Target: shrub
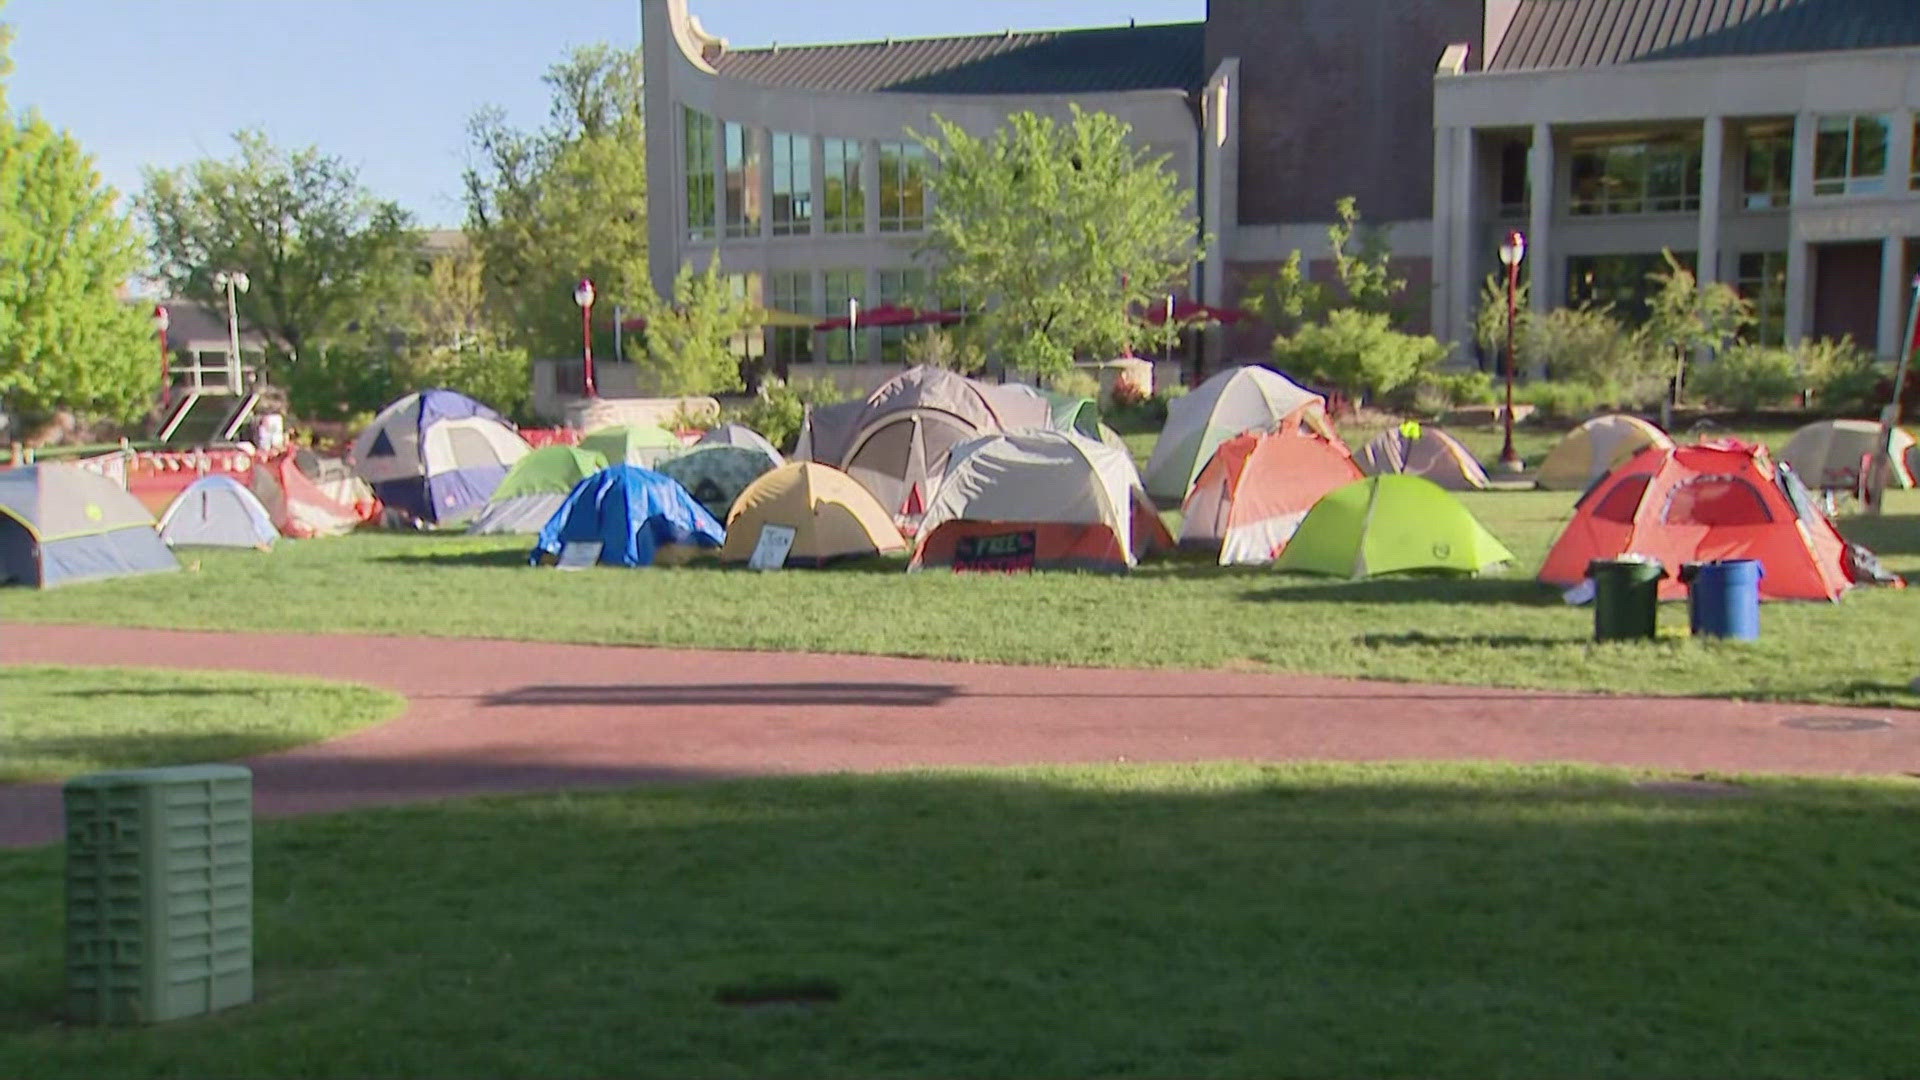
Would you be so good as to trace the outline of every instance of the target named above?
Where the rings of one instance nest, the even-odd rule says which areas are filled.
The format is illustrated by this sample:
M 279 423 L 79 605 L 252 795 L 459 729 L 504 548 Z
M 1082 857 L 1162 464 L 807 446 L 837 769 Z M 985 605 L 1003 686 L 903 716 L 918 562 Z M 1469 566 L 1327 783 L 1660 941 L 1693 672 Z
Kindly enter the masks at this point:
M 1819 408 L 1827 412 L 1877 416 L 1879 408 L 1890 402 L 1892 387 L 1873 356 L 1858 348 L 1849 335 L 1838 340 L 1826 338 L 1803 342 L 1793 349 L 1799 369 L 1803 373 L 1804 387 L 1813 391 Z M 1916 383 L 1910 374 L 1906 391 L 1911 405 Z
M 1652 348 L 1643 336 L 1631 332 L 1616 319 L 1608 307 L 1560 308 L 1530 319 L 1524 324 L 1529 340 L 1523 355 L 1544 364 L 1555 382 L 1573 382 L 1596 388 L 1617 387 L 1625 396 L 1637 400 L 1655 400 L 1665 387 L 1667 376 L 1659 350 Z
M 1110 425 L 1129 431 L 1150 430 L 1164 425 L 1171 401 L 1188 393 L 1187 387 L 1177 385 L 1165 388 L 1150 395 L 1142 393 L 1138 386 L 1130 381 L 1124 380 L 1116 383 L 1111 402 L 1103 411 L 1104 418 Z
M 1809 384 L 1794 351 L 1777 347 L 1743 343 L 1723 351 L 1713 361 L 1694 367 L 1690 388 L 1699 398 L 1722 408 L 1744 411 L 1787 404 Z
M 1551 380 L 1535 380 L 1515 386 L 1515 403 L 1533 405 L 1539 415 L 1546 418 L 1565 420 L 1582 420 L 1616 405 L 1620 395 L 1605 388 L 1592 386 L 1579 382 Z
M 1449 349 L 1431 337 L 1407 335 L 1392 330 L 1388 316 L 1349 309 L 1331 312 L 1325 324 L 1308 324 L 1291 336 L 1275 340 L 1274 354 L 1277 365 L 1310 381 L 1334 386 L 1355 398 L 1383 394 L 1412 382 L 1445 358 Z
M 741 423 L 759 432 L 784 452 L 792 451 L 804 421 L 807 406 L 829 404 L 844 400 L 846 395 L 829 379 L 787 383 L 771 380 L 764 383 L 759 394 L 741 406 L 723 409 L 721 420 Z
M 1048 381 L 1049 388 L 1057 393 L 1075 397 L 1097 400 L 1100 396 L 1100 385 L 1098 379 L 1089 372 L 1076 368 L 1054 374 Z

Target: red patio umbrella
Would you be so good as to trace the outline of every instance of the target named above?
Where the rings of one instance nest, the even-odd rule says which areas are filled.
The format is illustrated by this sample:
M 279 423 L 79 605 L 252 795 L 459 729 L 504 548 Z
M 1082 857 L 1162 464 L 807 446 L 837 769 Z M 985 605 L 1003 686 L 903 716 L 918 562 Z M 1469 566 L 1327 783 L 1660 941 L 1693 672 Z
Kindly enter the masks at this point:
M 857 318 L 859 327 L 900 327 L 918 325 L 951 325 L 962 320 L 963 316 L 958 312 L 924 311 L 888 303 L 869 308 L 860 308 Z M 853 323 L 848 315 L 840 315 L 815 324 L 814 329 L 822 331 L 845 329 Z
M 1172 321 L 1179 324 L 1210 322 L 1231 325 L 1251 316 L 1247 312 L 1234 308 L 1210 306 L 1190 299 L 1178 299 L 1172 305 Z M 1150 306 L 1143 315 L 1144 322 L 1158 326 L 1168 322 L 1168 306 L 1164 301 Z

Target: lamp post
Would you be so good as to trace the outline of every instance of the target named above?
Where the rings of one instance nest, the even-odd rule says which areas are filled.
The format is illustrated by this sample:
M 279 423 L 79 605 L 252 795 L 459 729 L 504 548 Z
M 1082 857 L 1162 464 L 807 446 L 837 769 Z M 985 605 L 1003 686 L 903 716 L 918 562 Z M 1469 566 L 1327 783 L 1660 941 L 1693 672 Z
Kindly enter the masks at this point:
M 167 339 L 167 333 L 170 323 L 170 316 L 164 305 L 156 304 L 153 311 L 152 318 L 157 332 L 160 354 L 160 372 L 161 376 L 160 399 L 163 405 L 170 396 L 169 373 L 169 355 Z
M 1506 270 L 1507 324 L 1506 399 L 1504 421 L 1504 442 L 1500 460 L 1503 468 L 1510 472 L 1520 472 L 1524 465 L 1515 449 L 1513 436 L 1514 420 L 1514 383 L 1517 358 L 1515 346 L 1516 298 L 1518 272 L 1525 253 L 1525 237 L 1517 230 L 1508 233 L 1498 249 L 1499 260 Z
M 574 300 L 582 314 L 583 342 L 583 383 L 585 396 L 589 398 L 597 397 L 592 355 L 590 311 L 595 300 L 595 288 L 590 279 L 583 278 L 574 289 Z
M 246 272 L 222 270 L 216 273 L 213 280 L 216 287 L 225 291 L 227 301 L 230 348 L 228 366 L 228 380 L 230 388 L 237 393 L 240 388 L 240 349 L 238 339 L 236 293 L 246 293 L 250 287 L 250 279 Z

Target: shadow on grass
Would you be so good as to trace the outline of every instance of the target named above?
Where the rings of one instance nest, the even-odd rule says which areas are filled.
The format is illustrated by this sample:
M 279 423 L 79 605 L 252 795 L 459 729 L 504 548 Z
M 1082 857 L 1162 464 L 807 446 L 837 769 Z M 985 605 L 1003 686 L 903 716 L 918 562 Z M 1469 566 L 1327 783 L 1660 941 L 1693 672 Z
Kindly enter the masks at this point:
M 1535 607 L 1566 607 L 1558 591 L 1528 578 L 1416 577 L 1387 577 L 1350 581 L 1289 575 L 1280 579 L 1282 583 L 1241 594 L 1244 600 L 1272 602 L 1355 602 L 1393 604 L 1502 604 Z
M 532 544 L 530 539 L 526 546 L 503 550 L 480 550 L 404 553 L 373 556 L 373 561 L 419 566 L 512 567 L 533 568 L 530 559 Z M 821 567 L 805 566 L 788 567 L 789 571 L 863 574 L 901 574 L 907 566 L 905 557 L 867 556 L 832 560 Z M 712 554 L 703 554 L 681 565 L 643 568 L 648 569 L 674 569 L 736 573 L 759 573 L 748 569 L 743 565 L 724 565 Z M 607 570 L 624 569 L 617 567 L 594 567 Z
M 1357 637 L 1359 643 L 1369 648 L 1411 647 L 1418 648 L 1445 647 L 1538 648 L 1551 648 L 1585 643 L 1588 639 L 1582 636 L 1549 637 L 1534 635 L 1504 634 L 1474 634 L 1458 635 L 1436 634 L 1415 631 L 1395 634 L 1364 634 Z
M 19 915 L 0 930 L 0 1075 L 39 1077 L 629 1075 L 643 1046 L 649 1071 L 665 1075 L 1378 1076 L 1902 1075 L 1920 1058 L 1920 1029 L 1910 1023 L 1920 972 L 1910 961 L 1920 909 L 1920 785 L 1757 780 L 1741 798 L 1705 798 L 1677 785 L 1637 789 L 1626 774 L 1558 768 L 1231 766 L 787 778 L 610 793 L 460 802 L 261 824 L 255 837 L 258 1004 L 212 1018 L 129 1030 L 61 1028 L 60 851 L 0 853 L 0 904 Z
M 716 684 L 546 685 L 527 686 L 483 698 L 482 703 L 488 706 L 574 707 L 596 705 L 639 706 L 702 706 L 725 705 L 758 706 L 830 706 L 908 708 L 936 706 L 954 696 L 955 688 L 948 684 L 828 682 L 811 683 L 740 683 Z
M 1878 517 L 1857 515 L 1840 518 L 1837 524 L 1842 534 L 1850 541 L 1861 544 L 1881 557 L 1920 555 L 1920 515 L 1881 515 Z
M 526 547 L 495 550 L 431 551 L 371 556 L 371 561 L 421 566 L 466 567 L 530 567 L 529 558 L 532 546 L 530 542 Z
M 7 739 L 0 760 L 0 801 L 4 801 L 6 785 L 52 783 L 64 778 L 96 772 L 151 768 L 160 766 L 234 761 L 281 751 L 311 742 L 311 738 L 261 731 L 210 731 L 190 734 L 39 735 Z M 0 846 L 8 843 L 8 814 L 4 805 L 0 805 Z

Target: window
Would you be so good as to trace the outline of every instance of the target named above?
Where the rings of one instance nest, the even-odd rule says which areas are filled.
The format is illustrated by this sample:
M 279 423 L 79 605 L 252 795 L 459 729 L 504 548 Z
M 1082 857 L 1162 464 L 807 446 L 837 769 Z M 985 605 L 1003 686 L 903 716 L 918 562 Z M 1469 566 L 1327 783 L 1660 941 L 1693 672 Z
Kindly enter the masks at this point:
M 1576 215 L 1604 215 L 1682 212 L 1699 209 L 1701 181 L 1701 149 L 1698 137 L 1675 136 L 1655 138 L 1589 138 L 1574 141 L 1570 164 L 1572 177 L 1570 211 Z
M 811 136 L 781 132 L 771 134 L 772 148 L 772 232 L 775 236 L 805 234 L 811 231 L 812 215 Z
M 761 274 L 755 273 L 732 273 L 725 276 L 726 283 L 732 296 L 736 299 L 743 299 L 755 307 L 762 306 Z M 765 355 L 764 329 L 757 325 L 734 337 L 730 343 L 732 353 L 744 363 Z
M 1743 189 L 1745 209 L 1753 210 L 1787 206 L 1790 201 L 1792 169 L 1793 136 L 1791 122 L 1749 126 L 1746 131 Z
M 927 273 L 921 269 L 879 270 L 879 303 L 912 306 L 922 300 L 927 284 Z M 906 359 L 905 342 L 909 332 L 908 327 L 884 327 L 879 330 L 881 357 L 883 361 L 903 363 Z
M 1647 303 L 1656 288 L 1649 276 L 1666 271 L 1666 263 L 1660 252 L 1639 254 L 1570 257 L 1567 261 L 1568 281 L 1568 301 L 1570 305 L 1611 305 L 1618 316 L 1627 322 L 1637 324 L 1647 317 Z M 1674 252 L 1676 259 L 1689 270 L 1695 265 L 1692 252 Z
M 714 144 L 714 119 L 690 108 L 684 108 L 684 151 L 683 170 L 686 186 L 686 214 L 688 239 L 694 241 L 714 240 L 716 219 L 715 181 L 713 160 Z
M 925 228 L 925 175 L 927 156 L 924 147 L 917 143 L 891 142 L 880 144 L 879 230 L 884 232 L 917 231 Z
M 768 279 L 770 307 L 781 311 L 800 314 L 813 314 L 811 271 L 773 272 Z M 784 372 L 786 365 L 793 363 L 810 363 L 815 359 L 814 332 L 807 327 L 775 327 L 772 332 L 770 354 L 778 371 Z
M 1879 193 L 1885 189 L 1888 163 L 1889 122 L 1887 117 L 1879 115 L 1820 117 L 1817 123 L 1814 159 L 1814 194 L 1823 196 Z
M 755 130 L 735 122 L 727 122 L 722 126 L 725 155 L 725 236 L 730 237 L 751 237 L 759 235 L 761 214 L 761 177 L 763 165 Z
M 1702 476 L 1682 483 L 1670 492 L 1663 508 L 1661 520 L 1664 524 L 1716 527 L 1770 524 L 1775 519 L 1759 490 L 1746 480 L 1729 476 Z
M 825 177 L 823 194 L 825 231 L 830 233 L 865 232 L 865 204 L 861 176 L 863 160 L 863 147 L 857 140 L 823 139 L 822 150 Z
M 866 276 L 864 270 L 832 270 L 824 272 L 826 310 L 833 316 L 843 316 L 847 313 L 849 299 L 859 300 L 864 307 L 866 300 Z M 865 359 L 864 349 L 856 349 L 850 338 L 856 334 L 846 329 L 823 331 L 822 353 L 828 363 L 849 363 Z M 860 338 L 864 339 L 864 332 L 857 332 Z
M 1508 138 L 1499 145 L 1498 212 L 1502 218 L 1517 218 L 1527 216 L 1530 210 L 1530 145 L 1528 141 Z
M 1781 345 L 1785 342 L 1786 252 L 1747 252 L 1738 256 L 1735 286 L 1738 292 L 1754 305 L 1756 322 L 1750 332 L 1753 341 L 1766 345 Z

